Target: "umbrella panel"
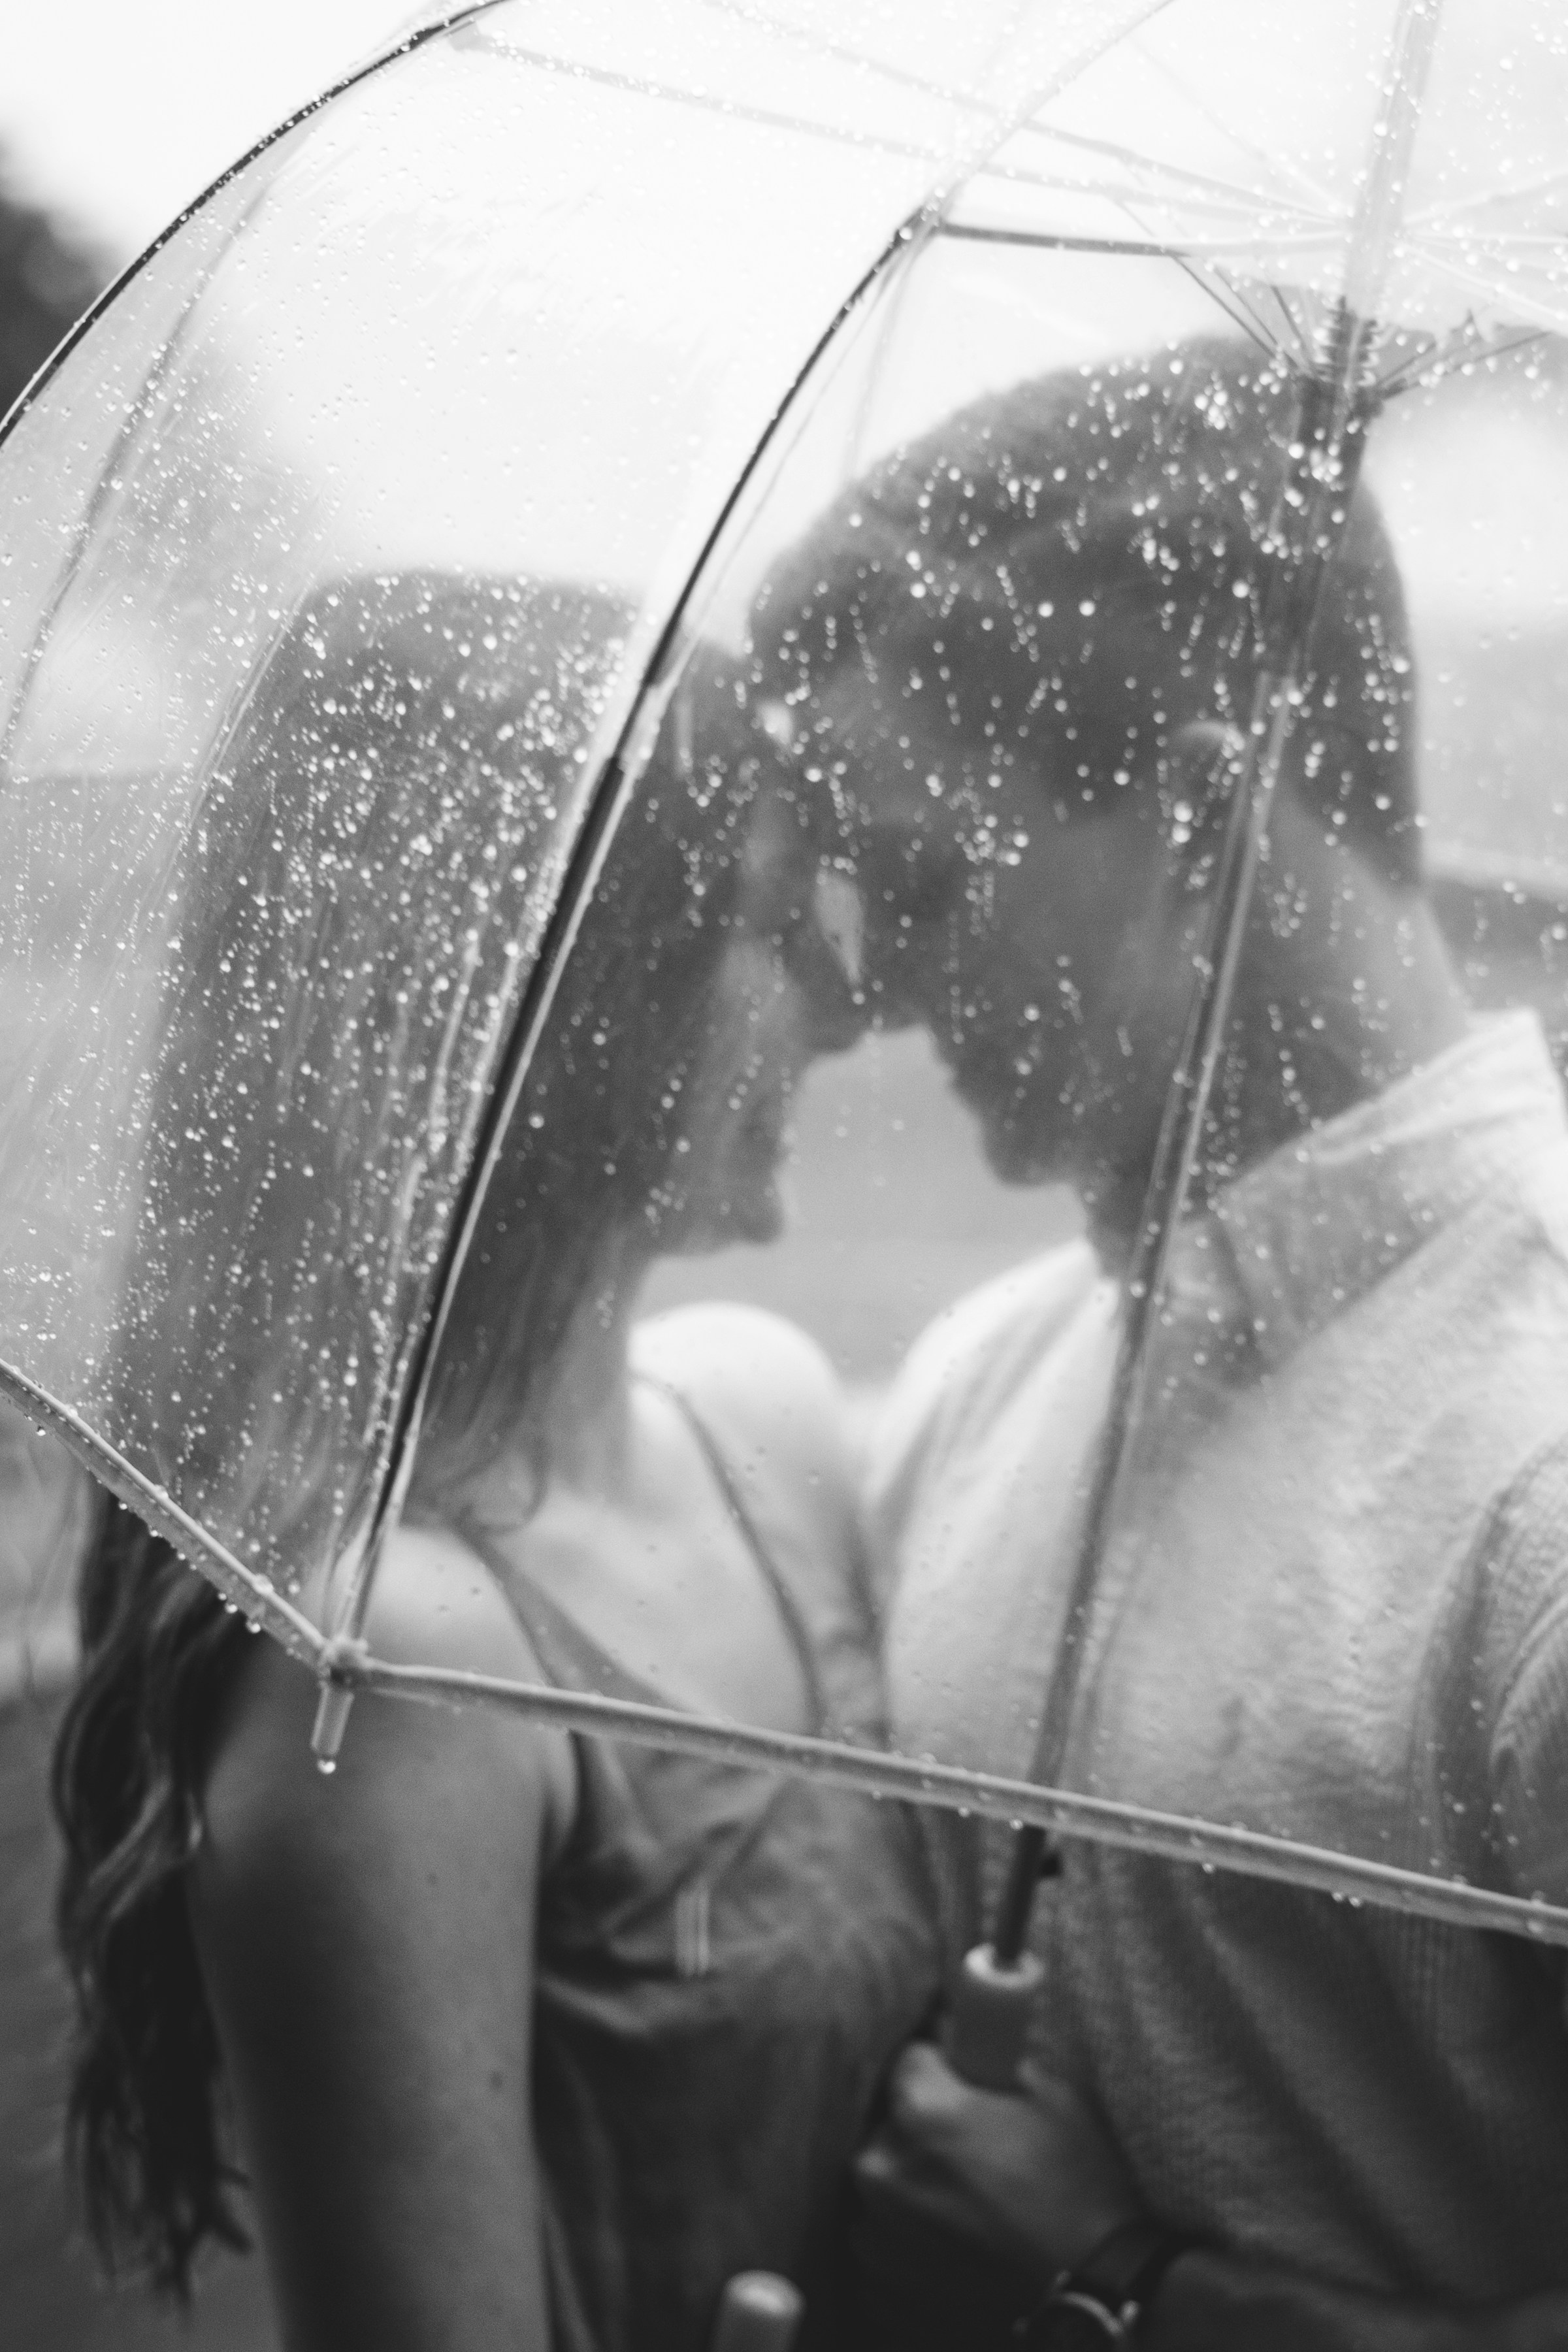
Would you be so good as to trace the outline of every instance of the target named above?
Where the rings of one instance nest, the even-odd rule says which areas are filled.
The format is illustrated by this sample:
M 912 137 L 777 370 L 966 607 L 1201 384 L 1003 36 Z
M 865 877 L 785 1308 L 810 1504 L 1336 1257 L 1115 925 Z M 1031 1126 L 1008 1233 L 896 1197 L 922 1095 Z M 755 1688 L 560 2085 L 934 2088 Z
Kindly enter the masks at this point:
M 814 153 L 810 124 L 740 122 L 703 96 L 705 68 L 758 79 L 773 37 L 677 5 L 658 12 L 668 71 L 657 91 L 604 68 L 599 18 L 494 8 L 355 81 L 241 167 L 148 257 L 13 425 L 4 453 L 5 1056 L 0 1075 L 0 1351 L 30 1394 L 53 1401 L 224 1549 L 297 1591 L 355 1541 L 384 1489 L 391 1437 L 517 1008 L 595 788 L 702 546 L 805 359 L 962 131 L 939 97 L 891 99 L 919 118 Z
M 717 558 L 694 606 L 708 635 L 675 692 L 557 982 L 479 1217 L 433 1379 L 411 1508 L 463 1528 L 542 1613 L 547 1671 L 574 1688 L 777 1731 L 812 1728 L 800 1695 L 725 1685 L 695 1626 L 752 1626 L 778 1572 L 829 1654 L 856 1580 L 789 1505 L 786 1391 L 804 1330 L 847 1385 L 847 1421 L 870 1465 L 873 1583 L 905 1578 L 890 1633 L 891 1753 L 969 1771 L 971 1800 L 997 1811 L 1043 1769 L 1076 1827 L 1178 1851 L 1186 1826 L 1236 1861 L 1463 1916 L 1456 1885 L 1498 1896 L 1496 1924 L 1560 1927 L 1550 1757 L 1513 1773 L 1498 1686 L 1463 1688 L 1493 1515 L 1560 1431 L 1562 1339 L 1549 1245 L 1522 1300 L 1499 1304 L 1503 1229 L 1554 1220 L 1568 904 L 1564 804 L 1555 769 L 1564 582 L 1540 485 L 1568 459 L 1561 346 L 1548 338 L 1414 386 L 1369 422 L 1363 483 L 1300 673 L 1237 984 L 1193 1179 L 1139 1369 L 1086 1602 L 1071 1602 L 1075 1553 L 1105 1454 L 1129 1247 L 1207 934 L 1213 844 L 1246 726 L 1297 382 L 1170 262 L 936 241 L 907 268 L 874 337 L 816 403 L 768 497 Z M 630 1360 L 638 1441 L 721 1500 L 766 1555 L 750 1594 L 703 1583 L 736 1562 L 672 1556 L 628 1612 L 560 1500 L 593 1478 L 552 1413 L 587 1418 L 577 1347 L 602 1379 Z M 590 1638 L 568 1655 L 552 1636 L 561 1612 Z M 816 1727 L 865 1739 L 829 1698 Z

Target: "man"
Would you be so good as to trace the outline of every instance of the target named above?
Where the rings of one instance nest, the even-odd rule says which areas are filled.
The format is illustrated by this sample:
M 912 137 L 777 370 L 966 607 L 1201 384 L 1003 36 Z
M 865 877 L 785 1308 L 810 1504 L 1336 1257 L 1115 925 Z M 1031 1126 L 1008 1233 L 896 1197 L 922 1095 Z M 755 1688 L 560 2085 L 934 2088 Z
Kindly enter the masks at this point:
M 1474 1024 L 1421 884 L 1413 677 L 1397 573 L 1371 497 L 1357 492 L 1327 579 L 1239 965 L 1231 1032 L 1155 1331 L 1139 1432 L 1104 1543 L 1060 1776 L 1079 1787 L 1562 1903 L 1568 1887 L 1568 1142 L 1560 1087 L 1532 1015 Z M 847 805 L 867 919 L 867 983 L 888 1018 L 926 1022 L 1001 1173 L 1077 1185 L 1090 1236 L 968 1300 L 917 1349 L 888 1411 L 876 1479 L 879 1520 L 901 1571 L 888 1653 L 900 1744 L 995 1773 L 1026 1774 L 1035 1758 L 1104 1416 L 1125 1279 L 1207 921 L 1226 792 L 1257 672 L 1263 545 L 1289 478 L 1293 397 L 1282 372 L 1218 343 L 1026 386 L 962 414 L 848 493 L 765 587 L 758 647 L 791 722 Z M 1568 2045 L 1561 1954 L 1300 1891 L 1072 1843 L 1036 1922 L 1044 1979 L 1031 2099 L 969 2091 L 930 2050 L 907 2057 L 871 2185 L 966 2227 L 1051 2275 L 1094 2260 L 1096 2242 L 1137 2242 L 1151 2345 L 1568 2345 Z M 957 1944 L 980 1931 L 997 1852 L 961 1827 L 947 1879 Z

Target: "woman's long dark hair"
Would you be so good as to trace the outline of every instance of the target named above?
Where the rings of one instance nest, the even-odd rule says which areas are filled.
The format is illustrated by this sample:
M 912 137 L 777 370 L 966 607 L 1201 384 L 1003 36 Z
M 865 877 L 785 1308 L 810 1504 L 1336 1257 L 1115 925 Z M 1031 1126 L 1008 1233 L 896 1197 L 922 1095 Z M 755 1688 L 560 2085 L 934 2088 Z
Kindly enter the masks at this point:
M 77 1996 L 77 2018 L 68 2120 L 69 2150 L 89 2228 L 110 2268 L 127 2256 L 159 2286 L 187 2295 L 193 2258 L 206 2239 L 246 2244 L 229 2194 L 236 2177 L 223 2151 L 217 2043 L 186 1915 L 183 1873 L 200 1834 L 199 1792 L 211 1730 L 243 1656 L 244 1620 L 226 1614 L 216 1593 L 127 1508 L 103 1494 L 79 1598 L 84 1668 L 60 1729 L 54 1758 L 54 1797 L 67 1847 L 58 1909 L 60 1941 Z
M 83 1670 L 56 1748 L 54 1798 L 67 1844 L 58 1924 L 79 2011 L 68 2131 L 87 2218 L 107 2263 L 130 2263 L 183 2298 L 205 2241 L 241 2243 L 223 2120 L 220 2053 L 186 1912 L 184 1870 L 202 1834 L 202 1795 L 215 1728 L 245 1656 L 247 1624 L 129 1511 L 105 1497 L 81 1583 Z M 585 1281 L 616 1228 L 648 1213 L 679 1132 L 683 1079 L 700 1055 L 738 883 L 746 809 L 767 746 L 746 715 L 744 688 L 710 657 L 692 681 L 614 845 L 560 996 L 531 1066 L 528 1093 L 450 1319 L 428 1459 L 422 1450 L 414 1501 L 426 1518 L 530 1416 L 547 1386 Z M 186 969 L 216 969 L 279 886 L 278 861 L 299 853 L 279 803 L 290 789 L 279 740 L 319 773 L 336 765 L 414 821 L 422 798 L 454 798 L 435 746 L 452 737 L 479 782 L 517 732 L 520 665 L 515 646 L 489 645 L 471 586 L 422 583 L 417 661 L 383 630 L 321 658 L 322 617 L 308 614 L 275 656 L 287 728 L 262 689 L 248 738 L 268 758 L 267 824 L 245 816 L 244 753 L 229 769 L 247 848 L 222 858 L 222 887 L 186 891 L 181 945 Z M 208 1187 L 193 1232 L 189 1184 L 163 1188 L 184 1215 L 181 1252 L 200 1264 L 243 1234 L 246 1260 L 271 1272 L 300 1256 L 300 1202 L 311 1189 L 275 1183 L 259 1209 L 230 1186 Z M 175 1003 L 152 1125 L 170 1136 L 204 1133 L 187 1109 L 222 1050 Z M 335 905 L 311 941 L 324 992 L 361 957 L 363 907 Z M 150 1375 L 144 1349 L 126 1376 L 193 1391 L 190 1318 L 164 1308 L 175 1343 Z M 242 1288 L 225 1307 L 236 1341 L 224 1378 L 258 1382 L 240 1343 L 265 1301 Z M 295 1084 L 275 1131 L 321 1129 Z M 420 759 L 400 756 L 398 719 L 416 699 L 429 724 L 400 730 Z M 272 1074 L 263 1037 L 251 1076 L 264 1086 Z M 299 1450 L 313 1461 L 342 1434 Z M 156 1167 L 147 1185 L 151 1214 L 160 1201 Z

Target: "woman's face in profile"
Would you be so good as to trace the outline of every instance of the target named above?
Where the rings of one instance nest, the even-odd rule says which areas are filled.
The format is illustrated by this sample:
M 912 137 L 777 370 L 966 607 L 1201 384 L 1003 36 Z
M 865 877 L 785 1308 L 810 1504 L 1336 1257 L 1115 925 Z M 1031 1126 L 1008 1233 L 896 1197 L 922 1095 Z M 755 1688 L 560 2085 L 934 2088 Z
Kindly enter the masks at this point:
M 689 1085 L 689 1116 L 676 1148 L 672 1207 L 660 1230 L 661 1248 L 684 1254 L 715 1249 L 735 1242 L 762 1243 L 776 1238 L 784 1217 L 777 1173 L 785 1147 L 795 1087 L 811 1051 L 806 996 L 773 940 L 741 935 L 727 943 L 714 977 L 705 1050 Z

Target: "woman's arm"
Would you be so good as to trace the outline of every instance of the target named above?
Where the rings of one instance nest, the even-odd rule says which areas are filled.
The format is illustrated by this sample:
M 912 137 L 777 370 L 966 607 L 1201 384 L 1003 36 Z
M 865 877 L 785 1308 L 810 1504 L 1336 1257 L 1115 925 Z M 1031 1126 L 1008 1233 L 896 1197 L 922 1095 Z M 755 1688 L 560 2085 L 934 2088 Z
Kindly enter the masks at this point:
M 548 2345 L 536 2174 L 530 2128 L 530 2064 L 536 1900 L 542 1865 L 570 1818 L 574 1794 L 570 1745 L 561 1737 L 479 1708 L 453 1712 L 362 1695 L 334 1777 L 321 1777 L 308 1750 L 315 1686 L 283 1654 L 259 1643 L 221 1738 L 206 1792 L 206 1835 L 191 1877 L 194 1918 L 289 2352 L 532 2352 Z M 537 1675 L 517 1624 L 483 1570 L 445 1539 L 404 1536 L 387 1559 L 371 1630 L 378 1653 Z

